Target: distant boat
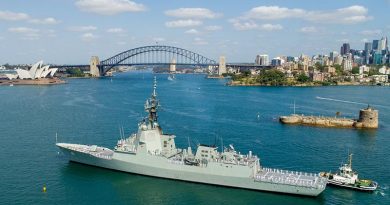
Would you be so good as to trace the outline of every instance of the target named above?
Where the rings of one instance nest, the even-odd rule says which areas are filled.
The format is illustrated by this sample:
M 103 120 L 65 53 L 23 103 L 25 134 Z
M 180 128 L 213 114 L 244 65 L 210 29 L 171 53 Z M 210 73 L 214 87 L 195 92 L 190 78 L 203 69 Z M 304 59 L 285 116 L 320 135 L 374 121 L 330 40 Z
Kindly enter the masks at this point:
M 171 81 L 172 81 L 176 79 L 174 74 L 170 74 L 168 77 L 168 80 Z
M 11 87 L 15 85 L 11 84 L 9 86 Z

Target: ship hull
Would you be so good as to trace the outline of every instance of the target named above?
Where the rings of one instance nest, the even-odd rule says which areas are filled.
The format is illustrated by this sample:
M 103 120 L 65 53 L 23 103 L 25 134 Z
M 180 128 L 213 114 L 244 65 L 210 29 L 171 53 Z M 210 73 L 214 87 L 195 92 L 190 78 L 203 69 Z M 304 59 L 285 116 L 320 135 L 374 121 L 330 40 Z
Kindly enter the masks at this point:
M 357 190 L 361 191 L 370 192 L 375 191 L 377 188 L 377 184 L 375 181 L 375 186 L 361 186 L 359 187 L 354 185 L 348 184 L 347 184 L 333 180 L 328 180 L 328 184 L 330 184 L 330 185 L 344 188 L 348 188 Z
M 179 163 L 170 161 L 166 158 L 153 155 L 143 155 L 115 152 L 112 157 L 109 159 L 100 158 L 89 154 L 72 150 L 59 146 L 63 153 L 68 156 L 70 161 L 93 166 L 131 173 L 155 177 L 177 180 L 199 183 L 230 187 L 248 189 L 262 191 L 275 192 L 287 194 L 310 196 L 314 197 L 320 194 L 325 188 L 321 189 L 309 187 L 303 187 L 292 185 L 257 181 L 252 177 L 250 177 L 251 173 L 241 169 L 231 166 L 230 170 L 223 167 L 219 167 L 211 165 L 207 167 L 201 167 L 184 165 Z

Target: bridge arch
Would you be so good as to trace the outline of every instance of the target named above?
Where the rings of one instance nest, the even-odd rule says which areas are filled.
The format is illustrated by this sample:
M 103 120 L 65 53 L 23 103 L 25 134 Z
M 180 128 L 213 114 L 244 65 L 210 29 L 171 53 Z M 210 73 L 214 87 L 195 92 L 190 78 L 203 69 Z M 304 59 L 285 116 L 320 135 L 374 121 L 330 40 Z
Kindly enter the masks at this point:
M 156 65 L 169 64 L 174 57 L 177 65 L 195 65 L 204 66 L 213 65 L 217 65 L 217 62 L 204 56 L 188 50 L 172 46 L 158 45 L 153 46 L 148 46 L 140 47 L 128 50 L 120 53 L 107 59 L 100 61 L 99 70 L 100 68 L 100 74 L 103 75 L 115 66 L 122 65 Z

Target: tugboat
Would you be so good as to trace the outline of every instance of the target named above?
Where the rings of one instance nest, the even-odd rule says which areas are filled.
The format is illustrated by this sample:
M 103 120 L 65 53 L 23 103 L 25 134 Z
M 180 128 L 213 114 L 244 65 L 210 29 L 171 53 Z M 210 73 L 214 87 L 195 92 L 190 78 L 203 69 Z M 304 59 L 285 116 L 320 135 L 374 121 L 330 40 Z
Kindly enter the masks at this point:
M 363 191 L 373 191 L 377 189 L 378 185 L 378 183 L 374 181 L 365 179 L 359 179 L 358 176 L 357 172 L 353 171 L 352 168 L 352 155 L 354 154 L 350 154 L 348 159 L 349 163 L 343 165 L 339 168 L 339 172 L 334 174 L 326 172 L 320 172 L 320 176 L 328 178 L 328 184 L 339 186 L 347 188 L 355 189 Z

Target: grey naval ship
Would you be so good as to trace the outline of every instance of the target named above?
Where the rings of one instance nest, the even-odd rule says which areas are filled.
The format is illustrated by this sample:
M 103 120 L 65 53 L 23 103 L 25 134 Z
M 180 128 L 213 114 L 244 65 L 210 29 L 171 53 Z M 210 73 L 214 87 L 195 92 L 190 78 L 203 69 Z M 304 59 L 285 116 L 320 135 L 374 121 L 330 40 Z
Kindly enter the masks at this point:
M 316 196 L 323 192 L 327 184 L 327 178 L 316 174 L 262 167 L 260 164 L 260 159 L 250 151 L 246 154 L 242 154 L 234 149 L 233 144 L 226 147 L 219 153 L 217 146 L 212 146 L 199 144 L 194 154 L 191 147 L 181 149 L 176 147 L 175 142 L 175 135 L 168 134 L 164 134 L 162 129 L 158 123 L 157 114 L 159 107 L 156 91 L 157 84 L 155 77 L 153 91 L 150 98 L 146 100 L 145 107 L 145 111 L 149 114 L 138 125 L 138 132 L 130 135 L 128 138 L 120 139 L 113 150 L 95 145 L 86 145 L 63 143 L 55 143 L 69 159 L 71 161 L 94 166 L 131 173 L 162 178 L 230 187 L 262 191 L 311 196 Z

